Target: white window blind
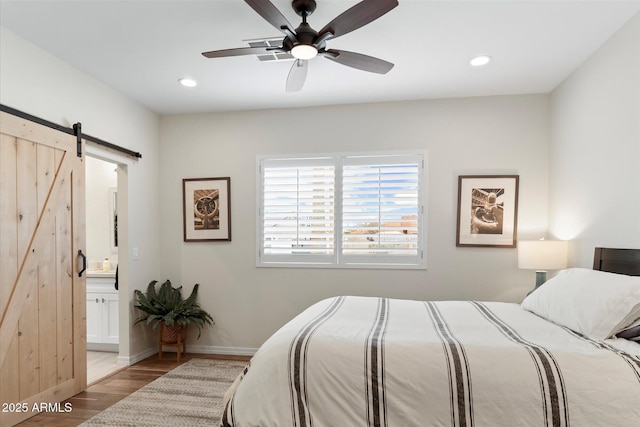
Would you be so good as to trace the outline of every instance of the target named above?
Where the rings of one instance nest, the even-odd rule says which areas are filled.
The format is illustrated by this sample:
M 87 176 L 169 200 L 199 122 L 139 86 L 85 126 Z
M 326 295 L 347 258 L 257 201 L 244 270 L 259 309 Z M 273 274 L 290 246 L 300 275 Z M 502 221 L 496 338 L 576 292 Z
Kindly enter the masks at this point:
M 258 258 L 257 263 L 261 266 L 322 266 L 376 268 L 424 268 L 423 196 L 424 190 L 424 153 L 385 154 L 376 155 L 329 155 L 318 158 L 259 158 L 259 173 Z
M 335 167 L 329 159 L 293 159 L 265 161 L 262 167 L 263 184 L 262 223 L 263 234 L 262 243 L 264 258 L 282 261 L 297 262 L 302 258 L 307 262 L 330 262 L 335 250 L 334 215 Z
M 419 255 L 418 223 L 420 196 L 419 178 L 421 165 L 416 157 L 408 158 L 404 156 L 344 158 L 342 173 L 342 253 L 346 261 L 357 262 L 375 262 L 383 255 L 389 257 L 389 262 L 404 262 Z M 346 258 L 348 255 L 359 256 Z

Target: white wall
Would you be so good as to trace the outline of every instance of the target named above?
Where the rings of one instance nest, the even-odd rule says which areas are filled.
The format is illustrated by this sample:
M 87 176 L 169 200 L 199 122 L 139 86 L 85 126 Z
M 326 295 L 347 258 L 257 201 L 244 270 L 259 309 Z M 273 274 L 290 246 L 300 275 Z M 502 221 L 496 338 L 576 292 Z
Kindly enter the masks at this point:
M 637 14 L 551 94 L 552 140 L 550 159 L 550 230 L 559 237 L 572 240 L 572 264 L 576 266 L 591 267 L 594 248 L 598 246 L 632 248 L 640 248 L 640 14 Z
M 141 153 L 142 159 L 131 164 L 126 171 L 129 181 L 128 202 L 131 215 L 128 226 L 129 248 L 136 247 L 140 249 L 141 260 L 131 263 L 127 276 L 130 287 L 128 294 L 124 293 L 127 301 L 132 301 L 134 288 L 144 289 L 149 280 L 156 275 L 160 265 L 159 220 L 160 200 L 158 182 L 159 171 L 158 166 L 159 119 L 157 115 L 110 88 L 19 37 L 7 29 L 0 27 L 0 103 L 64 126 L 80 122 L 85 133 Z M 147 348 L 150 341 L 141 339 L 145 332 L 144 328 L 134 328 L 129 342 L 123 343 L 126 353 L 134 355 Z
M 547 231 L 548 145 L 549 141 L 548 98 L 545 94 L 376 104 L 314 108 L 166 116 L 161 119 L 162 246 L 165 251 L 163 277 L 190 291 L 194 283 L 199 283 L 201 305 L 215 316 L 218 325 L 205 331 L 197 345 L 242 348 L 257 347 L 282 324 L 307 306 L 325 297 L 342 294 L 350 294 L 422 299 L 466 299 L 519 301 L 534 284 L 534 273 L 517 269 L 516 249 L 474 248 L 455 248 L 457 177 L 461 174 L 520 174 L 519 238 L 538 238 Z M 310 153 L 344 151 L 390 150 L 395 149 L 428 149 L 428 270 L 352 270 L 255 268 L 256 156 L 283 153 Z M 231 177 L 232 242 L 184 243 L 182 233 L 182 178 Z

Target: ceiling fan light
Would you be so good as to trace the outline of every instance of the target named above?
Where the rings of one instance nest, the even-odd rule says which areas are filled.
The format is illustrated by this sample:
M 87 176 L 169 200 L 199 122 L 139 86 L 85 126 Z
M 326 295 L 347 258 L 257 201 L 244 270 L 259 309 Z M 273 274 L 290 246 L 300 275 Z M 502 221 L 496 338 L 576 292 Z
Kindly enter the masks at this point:
M 316 57 L 318 52 L 316 47 L 312 45 L 306 44 L 296 44 L 291 50 L 291 55 L 297 59 L 308 60 Z

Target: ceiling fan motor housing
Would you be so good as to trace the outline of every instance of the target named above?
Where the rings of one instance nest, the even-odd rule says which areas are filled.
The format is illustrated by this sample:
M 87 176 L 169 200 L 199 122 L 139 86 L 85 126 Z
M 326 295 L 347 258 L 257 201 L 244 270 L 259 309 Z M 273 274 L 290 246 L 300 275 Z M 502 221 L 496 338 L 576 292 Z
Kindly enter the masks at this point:
M 296 29 L 296 37 L 299 44 L 306 44 L 310 45 L 314 44 L 316 37 L 317 39 L 318 33 L 307 23 L 303 21 Z

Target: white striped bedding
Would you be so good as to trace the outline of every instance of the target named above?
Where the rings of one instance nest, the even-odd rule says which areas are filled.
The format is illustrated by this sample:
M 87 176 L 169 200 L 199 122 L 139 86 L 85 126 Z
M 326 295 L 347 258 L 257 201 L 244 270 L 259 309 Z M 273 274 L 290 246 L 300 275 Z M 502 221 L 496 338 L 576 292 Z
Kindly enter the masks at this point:
M 227 401 L 222 423 L 223 427 L 316 427 L 387 426 L 391 427 L 434 426 L 640 426 L 640 352 L 622 351 L 604 341 L 593 341 L 523 310 L 518 304 L 464 301 L 431 302 L 361 297 L 336 297 L 314 304 L 270 337 L 252 359 L 248 369 Z

